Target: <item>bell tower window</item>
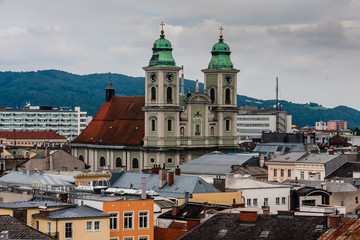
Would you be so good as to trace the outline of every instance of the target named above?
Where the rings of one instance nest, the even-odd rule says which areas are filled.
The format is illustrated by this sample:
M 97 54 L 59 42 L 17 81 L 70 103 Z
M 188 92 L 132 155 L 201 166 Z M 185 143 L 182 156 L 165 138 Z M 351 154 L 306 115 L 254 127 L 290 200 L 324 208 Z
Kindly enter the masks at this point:
M 210 94 L 211 102 L 214 103 L 215 101 L 215 89 L 213 88 L 210 89 Z
M 167 87 L 167 91 L 166 89 L 167 95 L 166 93 L 167 97 L 167 103 L 172 103 L 173 102 L 172 97 L 172 88 L 171 87 Z
M 225 104 L 231 104 L 231 91 L 228 87 L 225 91 Z
M 156 101 L 156 88 L 155 87 L 151 87 L 151 100 L 152 102 Z
M 225 131 L 230 131 L 231 127 L 231 120 L 230 119 L 226 119 L 225 122 Z
M 155 119 L 151 119 L 151 131 L 156 131 L 156 120 Z
M 167 129 L 170 133 L 172 130 L 172 121 L 173 120 L 169 119 L 167 121 Z

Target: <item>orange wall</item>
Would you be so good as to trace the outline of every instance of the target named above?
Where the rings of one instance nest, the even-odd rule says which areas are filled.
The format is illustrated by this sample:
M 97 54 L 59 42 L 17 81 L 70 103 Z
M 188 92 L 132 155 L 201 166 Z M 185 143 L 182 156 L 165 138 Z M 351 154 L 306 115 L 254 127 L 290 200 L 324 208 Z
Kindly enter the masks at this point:
M 103 212 L 108 213 L 113 213 L 118 212 L 118 230 L 110 230 L 110 237 L 117 237 L 121 239 L 128 236 L 132 236 L 137 239 L 141 236 L 148 236 L 149 240 L 154 240 L 154 201 L 152 200 L 124 200 L 126 201 L 106 202 L 103 203 Z M 134 224 L 133 226 L 133 230 L 124 230 L 123 226 L 124 222 L 123 220 L 124 212 L 133 212 L 133 220 Z M 139 211 L 148 211 L 148 229 L 139 229 Z

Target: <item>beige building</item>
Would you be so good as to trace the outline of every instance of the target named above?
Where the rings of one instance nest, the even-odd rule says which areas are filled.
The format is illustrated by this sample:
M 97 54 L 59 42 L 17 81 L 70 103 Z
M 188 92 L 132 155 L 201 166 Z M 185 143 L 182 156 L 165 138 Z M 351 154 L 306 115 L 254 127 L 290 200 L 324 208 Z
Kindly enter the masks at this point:
M 53 131 L 0 131 L 0 143 L 4 146 L 28 147 L 44 147 L 48 146 L 53 147 L 61 147 L 67 142 L 66 138 Z

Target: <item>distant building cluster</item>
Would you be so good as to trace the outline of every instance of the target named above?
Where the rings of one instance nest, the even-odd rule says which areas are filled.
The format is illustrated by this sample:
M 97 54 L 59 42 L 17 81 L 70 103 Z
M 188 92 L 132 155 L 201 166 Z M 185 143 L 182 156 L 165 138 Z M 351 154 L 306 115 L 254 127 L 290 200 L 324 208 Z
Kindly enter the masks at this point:
M 56 108 L 45 106 L 31 106 L 29 103 L 24 109 L 0 108 L 0 131 L 54 131 L 68 139 L 71 140 L 78 136 L 82 130 L 86 128 L 87 124 L 87 113 L 80 110 L 80 107 L 75 107 L 73 111 L 68 108 Z

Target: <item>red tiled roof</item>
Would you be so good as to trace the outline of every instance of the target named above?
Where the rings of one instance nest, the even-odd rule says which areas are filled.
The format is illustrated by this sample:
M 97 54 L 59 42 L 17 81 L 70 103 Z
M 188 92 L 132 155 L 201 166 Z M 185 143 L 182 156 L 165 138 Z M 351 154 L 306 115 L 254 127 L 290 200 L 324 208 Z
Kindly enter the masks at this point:
M 54 131 L 0 131 L 0 136 L 1 138 L 14 139 L 67 139 Z
M 187 233 L 187 231 L 178 229 L 170 228 L 155 228 L 154 233 L 154 240 L 176 240 Z
M 144 137 L 144 130 L 145 126 L 144 119 L 144 113 L 142 109 L 145 103 L 145 96 L 113 96 L 110 102 L 105 102 L 90 123 L 72 143 L 83 143 L 109 145 L 139 145 Z

